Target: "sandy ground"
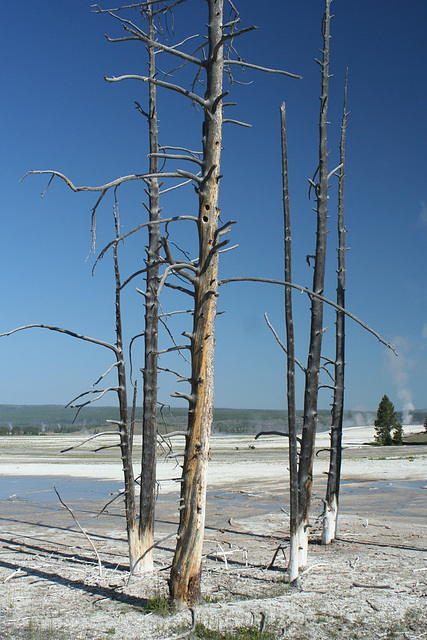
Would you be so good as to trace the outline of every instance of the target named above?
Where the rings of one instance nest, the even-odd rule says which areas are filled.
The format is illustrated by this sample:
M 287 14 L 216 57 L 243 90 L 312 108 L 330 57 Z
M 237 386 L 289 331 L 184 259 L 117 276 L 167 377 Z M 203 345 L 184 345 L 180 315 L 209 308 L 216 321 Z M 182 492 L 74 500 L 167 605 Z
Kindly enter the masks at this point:
M 309 565 L 301 580 L 300 591 L 288 587 L 285 573 L 288 539 L 286 457 L 282 437 L 216 437 L 212 439 L 203 581 L 204 602 L 195 609 L 196 622 L 212 630 L 240 629 L 236 636 L 244 638 L 243 627 L 259 626 L 262 616 L 266 615 L 266 630 L 275 638 L 321 639 L 326 638 L 427 638 L 427 510 L 427 446 L 380 448 L 363 445 L 373 439 L 373 427 L 354 427 L 345 430 L 339 539 L 329 547 L 319 545 L 321 500 L 324 493 L 327 452 L 320 452 L 316 459 Z M 38 497 L 24 500 L 12 494 L 0 502 L 0 639 L 37 638 L 144 640 L 172 638 L 189 630 L 191 617 L 188 611 L 163 618 L 147 609 L 147 602 L 167 594 L 168 568 L 172 558 L 177 519 L 177 483 L 173 481 L 180 473 L 175 459 L 159 461 L 160 495 L 157 508 L 156 541 L 171 536 L 158 545 L 153 575 L 128 577 L 122 503 L 115 501 L 101 517 L 99 513 L 106 502 L 77 499 L 69 505 L 99 551 L 102 567 L 101 575 L 92 547 L 61 504 Z M 68 476 L 121 480 L 116 450 L 92 454 L 93 441 L 58 458 L 58 450 L 79 443 L 75 436 L 26 438 L 1 438 L 0 481 L 3 491 L 13 477 L 27 476 L 29 484 L 37 488 L 37 476 Z M 328 445 L 328 434 L 319 434 L 316 444 L 319 450 Z M 183 442 L 177 443 L 174 451 L 179 452 Z M 47 635 L 60 630 L 64 635 Z

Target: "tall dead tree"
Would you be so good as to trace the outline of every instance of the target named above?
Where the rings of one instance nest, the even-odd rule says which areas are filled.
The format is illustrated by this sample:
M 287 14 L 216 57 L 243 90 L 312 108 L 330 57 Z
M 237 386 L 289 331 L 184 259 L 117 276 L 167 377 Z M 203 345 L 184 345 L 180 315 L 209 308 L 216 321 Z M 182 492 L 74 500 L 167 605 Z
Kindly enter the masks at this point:
M 311 298 L 311 318 L 308 362 L 305 374 L 305 388 L 302 439 L 298 472 L 299 494 L 298 534 L 299 542 L 299 565 L 304 566 L 307 561 L 310 507 L 315 440 L 317 421 L 318 390 L 323 328 L 323 301 L 316 296 Z M 321 69 L 321 87 L 319 129 L 319 152 L 318 181 L 314 186 L 317 203 L 316 207 L 317 219 L 316 244 L 312 291 L 322 297 L 324 292 L 327 235 L 328 193 L 328 177 L 327 122 L 329 83 L 330 8 L 331 0 L 325 0 L 325 9 L 322 24 L 323 39 L 322 60 L 317 61 Z
M 205 65 L 206 75 L 206 87 L 202 138 L 203 150 L 202 179 L 198 188 L 199 202 L 198 226 L 199 244 L 198 266 L 194 278 L 194 306 L 193 329 L 190 339 L 191 345 L 191 372 L 188 420 L 181 492 L 180 517 L 177 543 L 170 576 L 170 596 L 179 608 L 196 602 L 200 597 L 201 561 L 205 519 L 207 468 L 214 399 L 214 366 L 215 324 L 218 282 L 218 250 L 220 246 L 219 238 L 221 233 L 218 229 L 218 202 L 222 140 L 223 110 L 223 48 L 224 44 L 223 21 L 223 0 L 208 0 L 208 51 Z
M 240 20 L 232 2 L 229 2 L 232 14 L 228 22 L 224 24 L 224 0 L 208 0 L 207 48 L 203 64 L 206 90 L 203 103 L 204 117 L 202 135 L 202 152 L 201 175 L 197 189 L 199 198 L 198 217 L 198 231 L 199 247 L 197 265 L 191 280 L 194 288 L 194 312 L 192 333 L 188 336 L 190 340 L 191 360 L 190 395 L 176 394 L 187 399 L 189 404 L 188 421 L 181 487 L 180 514 L 177 542 L 169 584 L 171 598 L 178 609 L 198 602 L 201 594 L 201 565 L 206 503 L 207 468 L 211 427 L 213 416 L 214 388 L 214 363 L 216 302 L 218 294 L 218 258 L 220 250 L 228 241 L 221 241 L 221 236 L 229 230 L 230 222 L 218 227 L 218 202 L 223 123 L 230 122 L 237 124 L 241 123 L 223 117 L 223 98 L 229 93 L 223 91 L 223 80 L 224 68 L 231 75 L 230 68 L 234 65 L 296 77 L 286 72 L 267 69 L 224 55 L 224 46 L 229 43 L 228 52 L 233 51 L 233 39 L 255 27 L 237 30 L 237 25 Z
M 143 178 L 147 186 L 148 206 L 143 202 L 149 216 L 147 253 L 145 262 L 146 283 L 145 292 L 139 291 L 145 298 L 144 333 L 143 401 L 142 430 L 142 451 L 140 483 L 139 542 L 141 554 L 137 569 L 141 572 L 151 571 L 153 567 L 155 500 L 156 492 L 156 475 L 158 371 L 158 303 L 159 267 L 162 262 L 160 255 L 160 225 L 161 221 L 159 173 L 159 154 L 157 100 L 157 88 L 155 83 L 148 83 L 148 110 L 144 111 L 140 104 L 136 103 L 138 111 L 147 119 L 149 130 L 149 177 Z M 139 10 L 142 20 L 148 21 L 148 41 L 146 45 L 148 53 L 148 77 L 154 79 L 157 74 L 154 42 L 156 35 L 155 18 L 164 12 L 164 7 L 157 13 L 153 8 L 154 3 L 146 2 L 132 7 Z M 134 24 L 121 15 L 122 8 L 111 11 L 96 6 L 96 13 L 107 13 L 120 22 L 125 29 L 133 28 Z M 121 42 L 138 39 L 131 33 L 131 37 L 113 38 L 106 36 L 109 42 Z
M 130 423 L 128 412 L 127 384 L 125 358 L 123 343 L 121 300 L 122 284 L 120 274 L 118 258 L 119 226 L 117 207 L 115 213 L 116 241 L 113 246 L 113 254 L 115 278 L 115 301 L 116 323 L 116 344 L 118 385 L 117 390 L 120 420 L 118 424 L 120 437 L 120 443 L 125 490 L 124 494 L 125 502 L 126 523 L 128 540 L 130 571 L 134 571 L 141 554 L 141 547 L 139 537 L 135 490 L 135 481 L 132 460 L 132 447 Z
M 295 584 L 298 579 L 298 550 L 299 546 L 298 535 L 298 460 L 295 391 L 295 360 L 294 337 L 294 327 L 292 305 L 292 289 L 289 285 L 285 285 L 285 306 L 287 373 L 287 403 L 289 450 L 290 505 L 290 553 L 288 569 L 290 583 Z M 283 189 L 284 229 L 285 234 L 284 243 L 285 269 L 284 267 L 285 282 L 292 282 L 291 230 L 290 215 L 288 169 L 286 125 L 286 113 L 285 104 L 283 103 L 280 110 L 281 120 L 282 175 Z
M 334 387 L 330 440 L 330 459 L 326 495 L 324 509 L 322 535 L 322 544 L 329 544 L 336 536 L 339 501 L 339 494 L 341 470 L 342 448 L 342 435 L 344 404 L 345 335 L 345 314 L 340 308 L 336 313 L 336 345 Z M 338 232 L 337 298 L 337 304 L 343 309 L 345 305 L 345 275 L 346 231 L 344 223 L 345 138 L 348 114 L 346 110 L 347 100 L 347 80 L 348 74 L 346 73 L 340 145 L 340 167 L 338 193 L 338 218 L 337 222 Z
M 142 443 L 141 480 L 139 533 L 142 555 L 141 570 L 148 571 L 153 570 L 153 554 L 156 478 L 157 419 L 158 335 L 158 296 L 160 253 L 160 204 L 158 171 L 158 156 L 159 148 L 158 137 L 156 84 L 149 83 L 149 102 L 148 113 L 150 154 L 149 159 L 149 171 L 154 177 L 147 179 L 149 201 L 148 210 L 150 222 L 148 229 L 148 244 L 146 266 L 144 349 Z M 149 63 L 149 77 L 156 77 L 155 50 L 153 45 L 148 45 Z M 149 22 L 149 37 L 152 42 L 155 38 L 155 32 L 152 6 L 148 4 L 147 11 Z

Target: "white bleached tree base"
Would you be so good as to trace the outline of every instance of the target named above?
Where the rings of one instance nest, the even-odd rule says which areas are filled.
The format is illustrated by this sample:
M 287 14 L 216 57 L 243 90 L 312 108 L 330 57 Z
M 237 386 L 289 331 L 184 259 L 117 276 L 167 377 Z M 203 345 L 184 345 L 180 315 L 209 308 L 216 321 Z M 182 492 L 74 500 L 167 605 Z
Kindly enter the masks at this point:
M 325 502 L 325 508 L 323 516 L 322 541 L 322 544 L 326 545 L 331 543 L 331 541 L 335 539 L 336 535 L 337 520 L 338 512 L 338 506 L 337 495 L 333 494 L 329 502 Z
M 298 526 L 296 535 L 298 542 L 298 562 L 299 568 L 307 567 L 308 551 L 308 539 L 309 527 L 308 523 L 304 522 Z
M 150 531 L 145 531 L 143 536 L 140 537 L 140 558 L 136 568 L 136 573 L 151 573 L 154 569 L 154 538 L 153 533 L 150 529 Z
M 138 529 L 137 525 L 136 525 L 128 530 L 129 556 L 130 566 L 130 570 L 132 574 L 137 574 L 141 573 L 141 563 L 138 561 L 142 554 L 142 548 L 141 543 L 139 538 Z
M 289 583 L 292 585 L 299 586 L 299 546 L 298 533 L 290 535 L 290 554 L 288 567 Z

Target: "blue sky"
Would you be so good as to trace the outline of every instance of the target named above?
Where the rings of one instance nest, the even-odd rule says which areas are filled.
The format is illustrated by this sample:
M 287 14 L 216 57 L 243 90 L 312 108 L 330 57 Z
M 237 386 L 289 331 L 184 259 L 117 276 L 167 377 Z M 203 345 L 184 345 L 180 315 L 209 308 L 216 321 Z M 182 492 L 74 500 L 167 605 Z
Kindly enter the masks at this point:
M 75 194 L 56 179 L 42 199 L 48 179 L 36 176 L 18 182 L 28 169 L 55 169 L 68 175 L 75 184 L 99 185 L 120 176 L 147 170 L 147 126 L 133 102 L 147 103 L 147 86 L 139 82 L 105 83 L 104 76 L 147 72 L 145 49 L 140 43 L 109 44 L 102 35 L 121 36 L 119 25 L 107 16 L 94 15 L 87 0 L 25 0 L 3 6 L 1 139 L 2 143 L 1 201 L 2 213 L 0 284 L 3 300 L 0 332 L 32 322 L 62 326 L 104 340 L 114 341 L 114 308 L 111 260 L 106 256 L 92 275 L 90 212 L 95 200 L 93 194 Z M 427 289 L 426 266 L 427 216 L 427 128 L 426 124 L 427 4 L 422 0 L 405 3 L 395 0 L 333 1 L 329 126 L 330 167 L 337 165 L 345 68 L 349 69 L 345 212 L 347 232 L 347 308 L 397 347 L 398 359 L 352 321 L 347 322 L 346 409 L 373 410 L 386 392 L 398 408 L 427 408 Z M 273 2 L 259 14 L 259 1 L 237 2 L 243 26 L 256 25 L 260 28 L 235 42 L 240 55 L 248 61 L 301 74 L 303 81 L 246 71 L 230 89 L 230 101 L 238 102 L 229 116 L 253 124 L 251 129 L 225 125 L 220 203 L 223 220 L 236 220 L 229 239 L 239 247 L 221 257 L 221 277 L 238 276 L 283 277 L 283 220 L 281 198 L 279 107 L 284 100 L 287 106 L 294 281 L 310 287 L 312 275 L 304 257 L 314 252 L 315 228 L 314 202 L 307 199 L 308 183 L 316 168 L 320 73 L 313 60 L 322 44 L 320 27 L 323 1 Z M 256 284 L 231 284 L 220 291 L 216 360 L 216 407 L 283 408 L 285 401 L 285 359 L 263 320 L 265 311 L 283 338 L 283 291 L 278 287 Z M 39 329 L 0 340 L 0 404 L 64 403 L 88 387 L 111 363 L 108 351 Z M 201 113 L 182 97 L 158 93 L 161 143 L 200 149 Z M 121 224 L 126 232 L 146 219 L 143 186 L 134 182 L 119 189 Z M 326 297 L 335 298 L 336 240 L 336 181 L 331 180 Z M 189 7 L 175 12 L 176 39 L 204 31 L 204 4 L 190 0 Z M 309 306 L 307 298 L 295 293 L 296 355 L 303 363 L 307 357 Z M 163 196 L 163 215 L 196 214 L 197 201 L 191 188 Z M 127 338 L 141 331 L 143 319 L 142 298 L 130 287 L 124 298 Z M 123 276 L 142 266 L 146 237 L 142 234 L 128 241 L 121 253 Z M 105 198 L 97 217 L 97 251 L 112 237 L 112 200 Z M 325 356 L 334 357 L 334 313 L 326 309 Z M 194 245 L 193 229 L 185 223 L 174 229 L 175 238 L 191 252 Z M 159 397 L 164 403 L 179 386 L 171 375 L 161 375 Z M 189 308 L 187 299 L 164 295 L 164 310 Z M 328 391 L 320 392 L 319 406 L 326 409 L 331 401 Z M 303 378 L 298 374 L 298 407 L 303 404 Z M 134 351 L 136 372 L 141 365 L 142 342 Z M 174 331 L 188 330 L 189 324 L 181 318 Z M 162 366 L 181 367 L 176 357 Z

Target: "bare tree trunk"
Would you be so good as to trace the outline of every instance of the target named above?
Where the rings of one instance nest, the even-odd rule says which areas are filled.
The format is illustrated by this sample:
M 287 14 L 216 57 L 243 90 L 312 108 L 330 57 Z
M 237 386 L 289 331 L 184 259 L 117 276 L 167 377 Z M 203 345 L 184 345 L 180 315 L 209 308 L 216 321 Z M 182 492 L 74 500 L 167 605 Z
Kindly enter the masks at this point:
M 118 392 L 120 423 L 119 421 L 120 443 L 125 489 L 125 502 L 126 522 L 129 551 L 130 572 L 134 571 L 135 566 L 141 554 L 141 549 L 139 541 L 138 524 L 135 496 L 135 482 L 132 461 L 132 445 L 129 426 L 126 379 L 126 373 L 123 346 L 121 310 L 121 284 L 117 252 L 119 243 L 115 242 L 113 249 L 116 290 L 115 298 L 116 314 L 116 336 L 118 380 Z M 116 237 L 119 233 L 118 221 L 116 216 Z
M 332 410 L 330 461 L 323 520 L 322 539 L 322 544 L 328 544 L 336 537 L 337 527 L 342 451 L 342 433 L 344 402 L 345 337 L 345 315 L 343 311 L 337 309 L 336 316 L 336 346 L 334 394 Z M 346 105 L 347 99 L 347 72 L 346 74 L 343 113 L 342 121 L 340 147 L 340 165 L 338 201 L 338 258 L 337 281 L 337 303 L 341 308 L 345 308 L 345 238 L 346 232 L 344 224 L 344 194 L 345 138 L 347 119 Z
M 145 360 L 143 372 L 143 435 L 141 479 L 139 534 L 143 557 L 140 563 L 142 571 L 151 571 L 153 566 L 154 523 L 156 480 L 157 411 L 158 305 L 160 228 L 159 181 L 156 176 L 147 180 L 148 185 L 150 221 L 155 223 L 148 226 L 149 242 L 146 262 L 147 272 L 145 299 Z M 149 83 L 149 110 L 148 114 L 150 154 L 150 174 L 158 174 L 158 167 L 158 151 L 158 132 L 156 94 L 157 88 L 155 84 Z M 155 49 L 151 44 L 148 48 L 149 56 L 149 77 L 154 78 L 156 74 L 155 57 Z M 149 17 L 149 38 L 154 41 L 155 35 L 151 5 L 146 9 Z
M 312 484 L 312 476 L 317 420 L 318 386 L 323 329 L 323 301 L 313 296 L 311 303 L 311 319 L 309 353 L 306 374 L 304 405 L 304 417 L 300 461 L 298 473 L 299 493 L 298 535 L 299 539 L 299 566 L 305 566 L 307 561 L 310 507 Z M 325 0 L 325 10 L 323 18 L 323 59 L 320 63 L 322 76 L 322 92 L 320 102 L 319 137 L 319 179 L 315 189 L 317 201 L 317 227 L 314 271 L 312 291 L 323 296 L 324 287 L 327 237 L 327 208 L 328 186 L 327 143 L 327 121 L 329 78 L 330 5 L 332 0 Z
M 295 393 L 295 365 L 294 342 L 294 330 L 292 306 L 292 288 L 285 285 L 285 311 L 287 346 L 287 399 L 289 446 L 290 505 L 290 555 L 288 568 L 289 582 L 293 585 L 297 584 L 299 567 L 298 562 L 298 461 L 297 441 Z M 285 102 L 280 109 L 281 122 L 282 169 L 283 189 L 284 228 L 285 234 L 284 244 L 285 254 L 285 263 L 284 274 L 286 282 L 292 282 L 291 255 L 291 237 L 290 216 L 288 171 Z
M 213 417 L 214 385 L 214 337 L 218 280 L 218 197 L 220 174 L 220 162 L 222 138 L 222 118 L 223 46 L 222 36 L 223 14 L 223 0 L 208 0 L 209 14 L 208 31 L 209 53 L 206 63 L 206 105 L 203 129 L 203 179 L 199 188 L 199 216 L 198 223 L 199 245 L 199 259 L 195 282 L 195 299 L 193 329 L 191 340 L 192 369 L 191 374 L 191 394 L 189 400 L 188 426 L 182 479 L 179 529 L 176 549 L 173 561 L 170 579 L 170 594 L 176 606 L 180 608 L 193 604 L 200 599 L 201 563 L 205 519 L 207 468 L 211 425 Z

